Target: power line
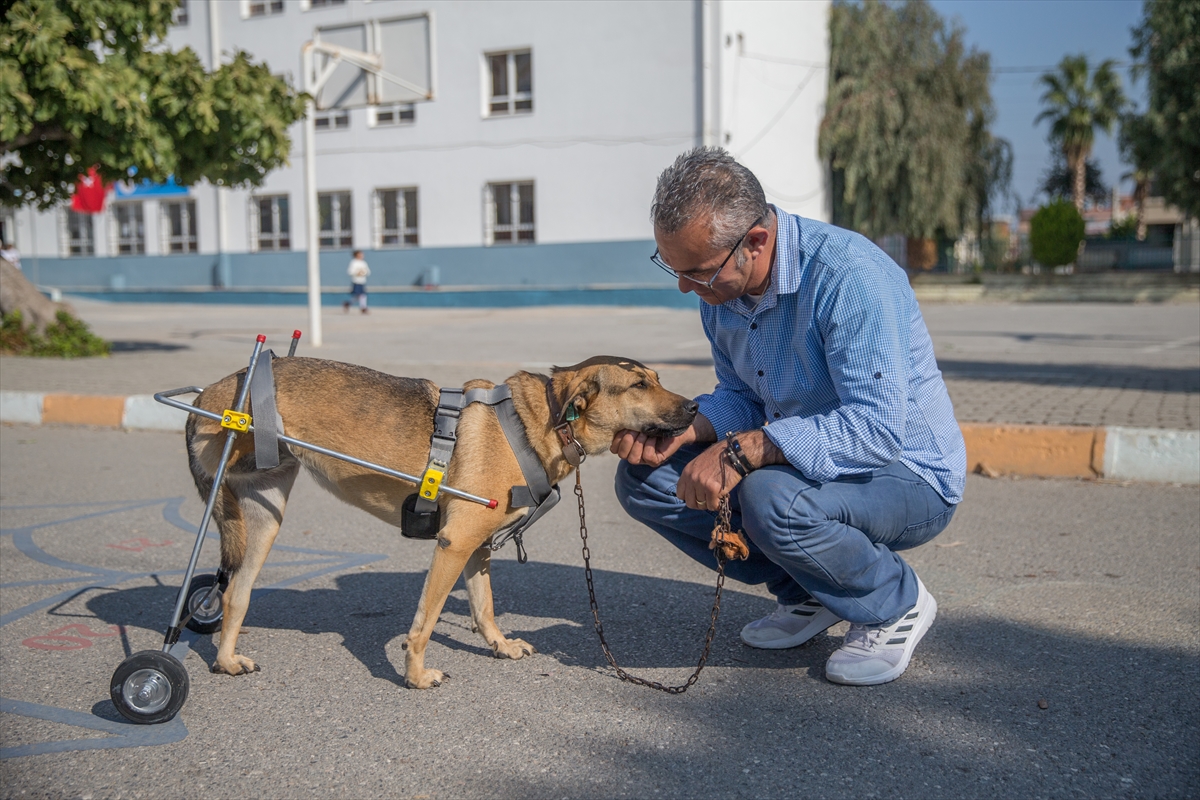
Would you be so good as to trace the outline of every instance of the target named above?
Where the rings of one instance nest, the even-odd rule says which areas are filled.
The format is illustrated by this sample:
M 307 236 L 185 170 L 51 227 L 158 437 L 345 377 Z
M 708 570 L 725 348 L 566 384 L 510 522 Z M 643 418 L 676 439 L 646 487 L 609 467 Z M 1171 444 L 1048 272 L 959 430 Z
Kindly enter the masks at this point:
M 829 70 L 828 63 L 801 60 L 750 52 L 744 52 L 739 55 L 747 59 L 807 68 Z M 1058 69 L 1060 65 L 1027 65 L 994 67 L 989 70 L 993 74 L 1010 74 L 1051 72 Z M 1133 61 L 1113 60 L 1112 66 L 1121 69 L 1126 69 L 1136 65 Z

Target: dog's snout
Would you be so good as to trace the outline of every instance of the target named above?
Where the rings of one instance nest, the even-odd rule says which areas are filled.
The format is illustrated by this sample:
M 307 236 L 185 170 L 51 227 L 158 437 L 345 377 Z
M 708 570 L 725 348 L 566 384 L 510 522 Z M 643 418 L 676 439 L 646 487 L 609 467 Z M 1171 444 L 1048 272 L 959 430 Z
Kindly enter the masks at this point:
M 687 401 L 683 407 L 686 413 L 694 416 L 698 412 L 699 404 L 695 401 Z

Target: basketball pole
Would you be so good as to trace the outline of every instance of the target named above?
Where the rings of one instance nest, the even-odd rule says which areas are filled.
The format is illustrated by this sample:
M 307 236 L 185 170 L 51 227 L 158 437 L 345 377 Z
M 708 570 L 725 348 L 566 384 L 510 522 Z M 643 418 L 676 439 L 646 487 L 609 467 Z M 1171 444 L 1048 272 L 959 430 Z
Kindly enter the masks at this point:
M 323 342 L 321 319 L 321 288 L 318 232 L 319 220 L 316 178 L 315 138 L 315 98 L 320 88 L 318 77 L 313 74 L 313 52 L 309 42 L 302 47 L 302 61 L 306 94 L 310 95 L 306 102 L 304 126 L 304 158 L 307 270 L 309 321 L 309 339 L 311 347 L 321 347 Z

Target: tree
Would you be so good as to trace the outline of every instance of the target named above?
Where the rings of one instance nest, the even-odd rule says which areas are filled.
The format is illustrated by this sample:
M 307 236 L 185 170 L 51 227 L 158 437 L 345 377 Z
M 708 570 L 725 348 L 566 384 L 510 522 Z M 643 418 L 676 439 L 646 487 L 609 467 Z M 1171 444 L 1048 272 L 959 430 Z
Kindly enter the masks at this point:
M 1041 99 L 1044 109 L 1035 120 L 1035 126 L 1048 119 L 1051 124 L 1049 140 L 1060 149 L 1073 176 L 1072 197 L 1077 210 L 1082 211 L 1086 194 L 1086 162 L 1091 153 L 1097 128 L 1110 134 L 1126 102 L 1117 73 L 1113 70 L 1114 60 L 1105 60 L 1092 72 L 1085 55 L 1063 57 L 1056 72 L 1044 73 L 1039 81 L 1047 88 Z
M 948 26 L 925 0 L 915 0 L 896 6 L 873 0 L 860 4 L 835 0 L 830 19 L 831 53 L 827 110 L 820 128 L 819 150 L 832 166 L 835 222 L 874 238 L 896 232 L 923 242 L 914 251 L 937 255 L 929 240 L 940 235 L 956 235 L 973 220 L 979 225 L 1011 162 L 1009 147 L 989 134 L 992 112 L 989 56 L 965 46 L 963 29 Z
M 1147 116 L 1131 112 L 1122 116 L 1119 144 L 1123 160 L 1133 166 L 1130 171 L 1122 175 L 1122 179 L 1132 179 L 1134 183 L 1133 201 L 1135 205 L 1136 225 L 1136 237 L 1139 241 L 1146 239 L 1147 227 L 1144 221 L 1145 202 L 1155 175 L 1155 167 L 1162 158 L 1162 141 L 1155 133 Z
M 162 183 L 171 175 L 184 186 L 204 179 L 221 186 L 259 185 L 271 170 L 286 163 L 291 143 L 286 129 L 304 114 L 303 97 L 241 50 L 217 70 L 208 73 L 193 50 L 169 51 L 163 40 L 178 0 L 19 0 L 9 6 L 0 25 L 0 191 L 0 205 L 19 206 L 35 203 L 45 209 L 67 200 L 78 176 L 94 165 L 105 182 L 125 179 L 135 171 L 139 178 Z
M 1168 201 L 1193 216 L 1200 216 L 1200 0 L 1146 0 L 1143 22 L 1134 31 L 1134 44 L 1130 52 L 1136 61 L 1134 75 L 1148 78 L 1149 106 L 1144 115 L 1130 115 L 1122 120 L 1122 149 L 1137 171 L 1152 173 L 1156 189 Z
M 1056 267 L 1072 263 L 1077 257 L 1080 243 L 1084 240 L 1085 223 L 1078 209 L 1069 200 L 1059 199 L 1039 208 L 1030 220 L 1030 240 L 1031 254 L 1036 261 L 1047 267 Z
M 1054 152 L 1050 165 L 1043 174 L 1038 188 L 1052 200 L 1064 198 L 1073 199 L 1075 188 L 1075 172 L 1070 168 L 1061 152 Z M 1084 196 L 1095 204 L 1107 201 L 1110 195 L 1110 189 L 1104 182 L 1100 167 L 1094 159 L 1088 158 L 1085 162 Z

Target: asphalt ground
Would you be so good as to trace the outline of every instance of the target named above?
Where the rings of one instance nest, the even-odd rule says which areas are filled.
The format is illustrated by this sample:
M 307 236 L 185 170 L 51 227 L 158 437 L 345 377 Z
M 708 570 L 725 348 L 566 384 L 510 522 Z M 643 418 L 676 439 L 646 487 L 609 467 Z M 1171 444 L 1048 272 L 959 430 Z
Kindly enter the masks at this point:
M 1200 429 L 1200 304 L 952 304 L 924 303 L 922 309 L 960 422 L 1142 427 L 1187 430 Z M 325 310 L 325 345 L 317 351 L 302 339 L 300 353 L 360 364 L 394 374 L 428 378 L 446 386 L 477 377 L 501 380 L 519 369 L 546 370 L 553 364 L 572 364 L 599 353 L 631 357 L 657 368 L 668 388 L 691 396 L 711 389 L 714 379 L 710 353 L 696 311 L 643 307 L 599 307 L 594 306 L 491 309 L 374 309 L 368 316 Z M 92 395 L 148 394 L 190 384 L 206 385 L 246 364 L 256 333 L 267 333 L 270 347 L 285 351 L 293 328 L 307 329 L 307 311 L 300 306 L 231 306 L 168 304 L 117 304 L 72 299 L 80 315 L 115 345 L 112 357 L 69 360 L 0 358 L 0 389 Z
M 668 696 L 618 681 L 603 659 L 591 623 L 571 494 L 526 537 L 531 561 L 519 566 L 510 547 L 498 553 L 493 573 L 498 623 L 540 650 L 520 661 L 498 661 L 470 626 L 465 589 L 454 591 L 432 638 L 427 663 L 453 676 L 437 690 L 402 689 L 400 645 L 414 612 L 433 543 L 406 541 L 394 530 L 299 480 L 238 645 L 263 671 L 239 678 L 209 673 L 216 638 L 185 633 L 191 696 L 176 720 L 161 726 L 124 725 L 107 698 L 109 675 L 129 652 L 158 647 L 201 514 L 179 434 L 6 425 L 0 429 L 0 666 L 0 795 L 6 798 L 256 797 L 553 798 L 630 797 L 1191 797 L 1199 785 L 1200 527 L 1196 487 L 969 477 L 965 500 L 950 527 L 930 544 L 906 554 L 940 604 L 937 620 L 901 680 L 881 687 L 851 688 L 826 683 L 821 670 L 845 625 L 793 651 L 759 651 L 740 645 L 736 631 L 774 606 L 762 588 L 728 584 L 709 667 L 686 695 Z M 706 628 L 715 576 L 623 516 L 610 487 L 616 459 L 602 456 L 582 465 L 593 563 L 606 632 L 622 666 L 652 679 L 680 683 L 692 672 Z M 201 565 L 215 564 L 216 542 L 207 543 Z

